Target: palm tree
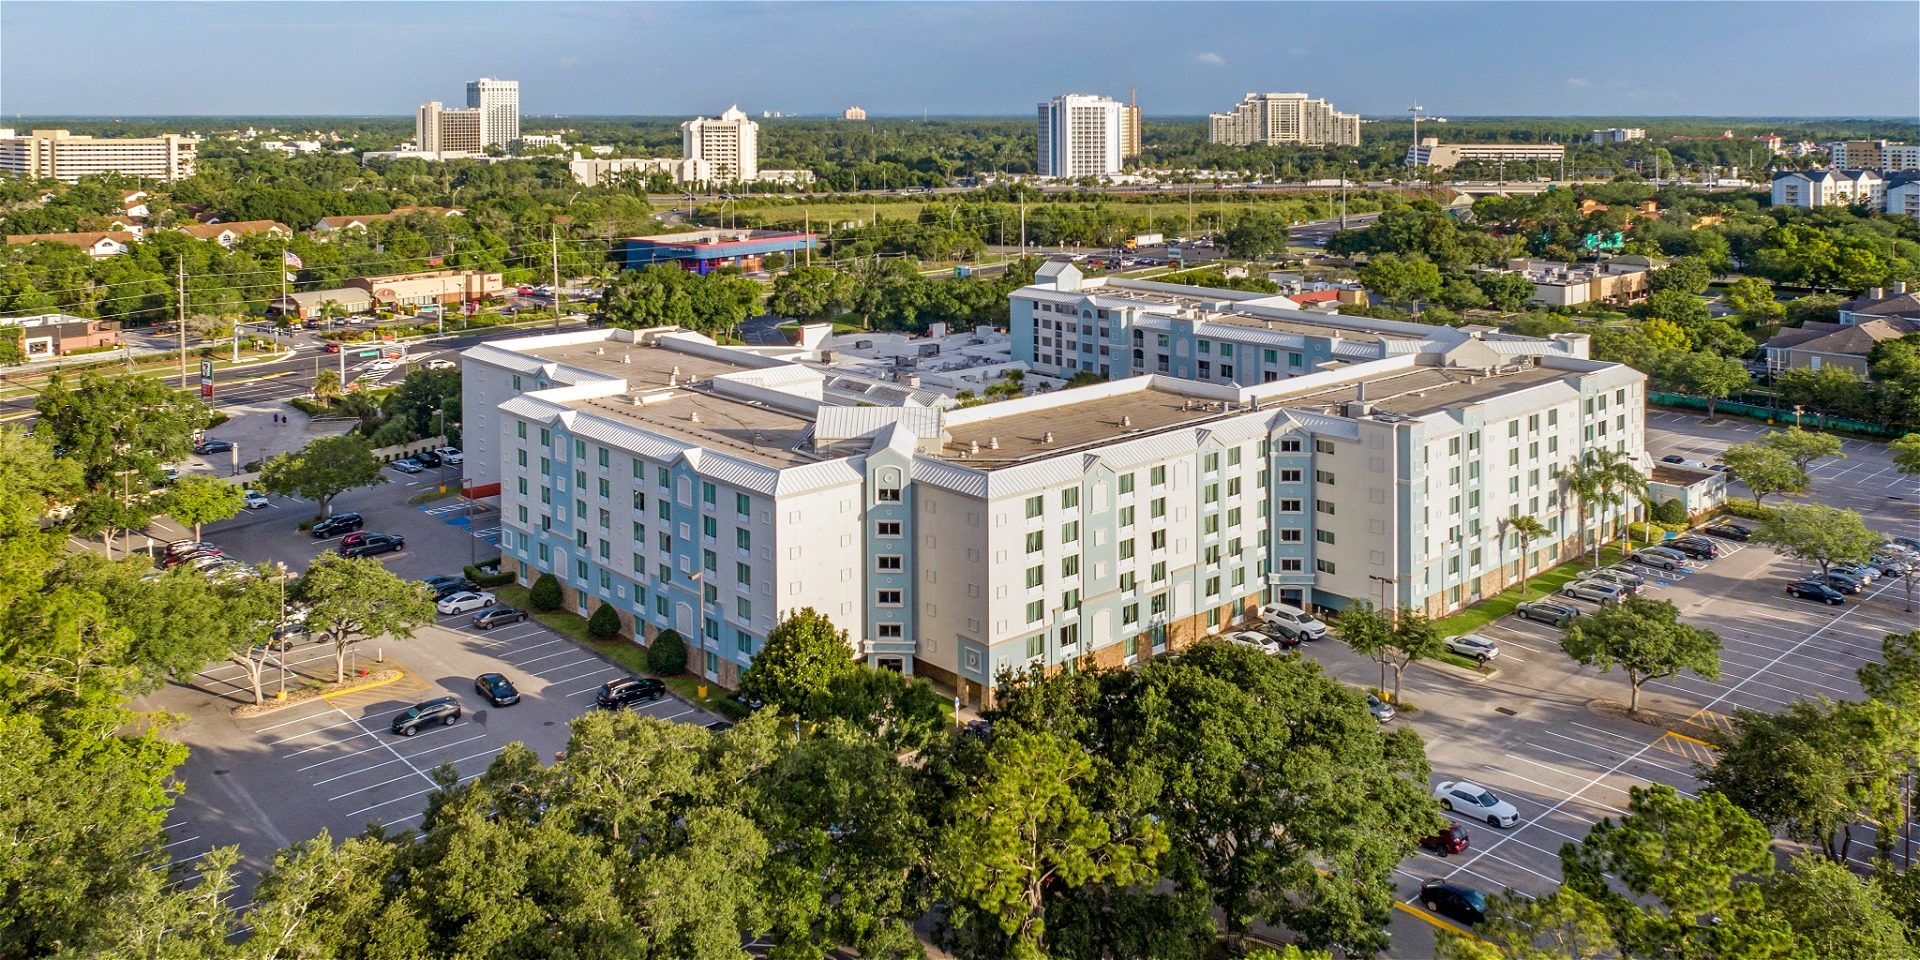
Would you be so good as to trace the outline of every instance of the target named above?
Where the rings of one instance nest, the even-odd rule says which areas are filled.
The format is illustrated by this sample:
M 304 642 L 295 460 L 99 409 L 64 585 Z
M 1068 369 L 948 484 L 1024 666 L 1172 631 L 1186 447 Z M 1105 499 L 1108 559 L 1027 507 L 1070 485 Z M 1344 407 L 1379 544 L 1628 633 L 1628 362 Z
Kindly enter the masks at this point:
M 1589 509 L 1600 504 L 1602 486 L 1599 473 L 1591 464 L 1583 461 L 1574 464 L 1561 475 L 1567 493 L 1579 501 L 1579 534 L 1583 548 L 1586 543 Z M 1598 566 L 1598 537 L 1594 538 L 1592 550 L 1594 562 Z
M 1645 500 L 1649 493 L 1647 479 L 1629 461 L 1627 454 L 1601 449 L 1592 452 L 1593 465 L 1597 472 L 1600 486 L 1600 502 L 1604 504 L 1610 520 L 1615 509 L 1630 503 Z M 1614 529 L 1617 536 L 1619 529 L 1617 524 Z
M 333 370 L 324 370 L 317 373 L 312 392 L 315 399 L 324 404 L 330 403 L 333 399 L 339 396 L 341 384 L 338 372 Z
M 1509 531 L 1520 537 L 1522 544 L 1521 573 L 1523 594 L 1528 590 L 1528 561 L 1532 544 L 1536 538 L 1547 535 L 1549 531 L 1538 519 L 1532 516 L 1521 516 L 1508 519 L 1506 524 Z

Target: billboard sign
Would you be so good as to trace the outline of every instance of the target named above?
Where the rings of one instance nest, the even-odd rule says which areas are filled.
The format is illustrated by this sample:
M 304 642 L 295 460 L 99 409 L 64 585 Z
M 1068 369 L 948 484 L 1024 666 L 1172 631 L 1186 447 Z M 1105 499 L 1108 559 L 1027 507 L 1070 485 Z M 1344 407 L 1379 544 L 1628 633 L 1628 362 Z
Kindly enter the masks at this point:
M 202 360 L 200 375 L 200 394 L 203 399 L 211 399 L 214 395 L 214 385 L 213 364 L 212 360 Z

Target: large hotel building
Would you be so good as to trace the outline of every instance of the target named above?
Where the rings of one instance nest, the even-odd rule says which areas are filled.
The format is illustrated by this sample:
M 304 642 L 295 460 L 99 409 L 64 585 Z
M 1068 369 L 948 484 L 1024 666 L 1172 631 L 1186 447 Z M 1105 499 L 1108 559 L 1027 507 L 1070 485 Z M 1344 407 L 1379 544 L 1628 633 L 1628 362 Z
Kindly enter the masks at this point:
M 1644 377 L 1630 368 L 1589 359 L 1583 334 L 1540 339 L 1288 310 L 1238 292 L 1083 277 L 1070 265 L 1051 264 L 1010 302 L 1014 354 L 1039 373 L 1104 372 L 1107 382 L 959 409 L 942 397 L 845 373 L 806 348 L 735 348 L 681 330 L 595 330 L 481 344 L 464 353 L 467 468 L 475 496 L 499 496 L 504 564 L 524 582 L 551 571 L 581 614 L 610 603 L 640 641 L 670 627 L 688 638 L 694 672 L 731 686 L 782 616 L 812 606 L 846 630 L 867 662 L 928 677 L 978 704 L 999 672 L 1029 665 L 1117 666 L 1167 652 L 1255 617 L 1262 602 L 1282 601 L 1337 610 L 1357 601 L 1444 614 L 1579 552 L 1579 510 L 1561 488 L 1562 473 L 1592 449 L 1623 451 L 1643 466 Z M 1518 515 L 1539 518 L 1551 532 L 1525 549 L 1505 524 Z
M 19 135 L 13 129 L 0 129 L 0 170 L 27 179 L 52 178 L 71 183 L 87 175 L 112 173 L 167 182 L 193 177 L 198 139 L 173 134 L 143 138 L 97 138 L 72 134 L 65 129 L 35 130 Z

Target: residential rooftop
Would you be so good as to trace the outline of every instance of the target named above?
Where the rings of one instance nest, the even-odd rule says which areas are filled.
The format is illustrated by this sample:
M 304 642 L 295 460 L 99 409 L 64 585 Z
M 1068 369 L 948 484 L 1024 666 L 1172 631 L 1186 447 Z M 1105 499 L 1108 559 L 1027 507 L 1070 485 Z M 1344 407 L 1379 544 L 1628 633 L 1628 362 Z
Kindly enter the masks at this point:
M 1038 458 L 1058 455 L 1079 447 L 1108 443 L 1214 419 L 1224 415 L 1218 403 L 1198 400 L 1192 396 L 1156 386 L 1135 391 L 1062 404 L 1038 410 L 988 418 L 946 430 L 947 439 L 936 455 L 971 467 L 990 470 Z M 1069 391 L 1054 395 L 1063 398 L 1072 395 Z

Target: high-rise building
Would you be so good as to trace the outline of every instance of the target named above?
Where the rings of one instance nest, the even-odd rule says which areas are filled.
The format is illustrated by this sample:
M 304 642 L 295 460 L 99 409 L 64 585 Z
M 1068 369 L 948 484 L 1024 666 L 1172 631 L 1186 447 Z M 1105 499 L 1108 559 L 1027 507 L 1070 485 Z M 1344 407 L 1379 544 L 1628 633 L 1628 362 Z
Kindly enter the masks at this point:
M 1605 145 L 1646 139 L 1646 133 L 1645 128 L 1610 128 L 1591 131 L 1591 142 L 1596 145 Z
M 867 118 L 867 113 L 862 107 L 856 106 L 850 106 L 843 111 L 843 119 L 851 121 L 865 121 Z
M 755 180 L 758 176 L 757 153 L 757 124 L 735 105 L 714 119 L 699 117 L 682 123 L 683 155 L 686 159 L 704 160 L 711 164 L 715 178 L 723 182 Z
M 1890 142 L 1885 140 L 1851 140 L 1828 143 L 1832 164 L 1835 168 L 1850 170 L 1872 170 L 1886 173 L 1920 169 L 1920 145 Z
M 447 109 L 437 100 L 420 105 L 416 113 L 416 145 L 421 152 L 440 154 L 482 153 L 486 145 L 483 134 L 484 114 L 478 109 Z
M 1126 106 L 1115 100 L 1103 96 L 1069 93 L 1038 104 L 1038 176 L 1067 179 L 1118 174 L 1122 170 L 1124 151 L 1123 129 Z
M 1209 114 L 1209 130 L 1211 143 L 1242 146 L 1288 144 L 1356 146 L 1360 143 L 1360 121 L 1357 114 L 1339 113 L 1327 100 L 1309 98 L 1305 93 L 1249 93 L 1230 112 Z
M 198 139 L 173 134 L 155 137 L 97 139 L 90 136 L 76 136 L 63 129 L 34 130 L 18 136 L 13 129 L 0 129 L 0 170 L 25 178 L 53 178 L 70 183 L 90 174 L 113 173 L 165 181 L 182 179 L 193 176 Z
M 1122 111 L 1122 160 L 1138 158 L 1142 154 L 1141 141 L 1141 126 L 1140 113 L 1137 103 L 1137 89 L 1130 91 L 1129 101 Z
M 467 108 L 480 111 L 482 148 L 497 145 L 504 148 L 520 137 L 518 82 L 481 78 L 467 83 Z

